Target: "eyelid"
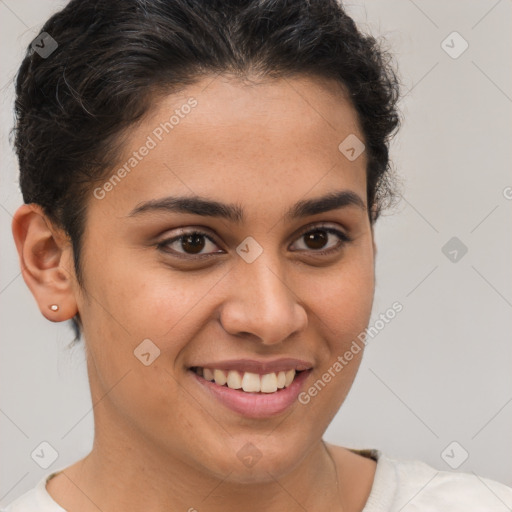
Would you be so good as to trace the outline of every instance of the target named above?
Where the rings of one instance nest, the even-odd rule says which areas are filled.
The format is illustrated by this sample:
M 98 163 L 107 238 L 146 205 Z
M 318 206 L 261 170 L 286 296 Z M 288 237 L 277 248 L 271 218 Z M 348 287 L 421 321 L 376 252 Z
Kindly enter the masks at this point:
M 348 235 L 338 226 L 333 226 L 332 223 L 325 221 L 321 221 L 319 222 L 314 222 L 310 224 L 305 226 L 299 230 L 298 234 L 294 235 L 296 238 L 316 229 L 332 229 L 342 234 L 348 238 Z
M 192 260 L 204 259 L 220 253 L 216 252 L 203 254 L 193 255 L 172 250 L 165 250 L 164 247 L 173 243 L 188 235 L 192 235 L 197 234 L 203 236 L 215 245 L 219 245 L 216 241 L 214 235 L 211 234 L 209 228 L 196 226 L 191 226 L 187 228 L 177 228 L 177 232 L 171 237 L 166 238 L 156 243 L 156 247 L 167 253 L 179 258 L 191 261 Z
M 318 230 L 322 230 L 335 235 L 341 240 L 337 247 L 333 247 L 326 249 L 311 250 L 303 249 L 299 251 L 310 253 L 313 256 L 317 255 L 320 256 L 327 254 L 332 254 L 338 252 L 348 243 L 352 241 L 352 238 L 343 230 L 338 227 L 334 227 L 329 222 L 323 221 L 325 222 L 317 222 L 306 226 L 300 230 L 295 236 L 293 244 L 306 234 Z

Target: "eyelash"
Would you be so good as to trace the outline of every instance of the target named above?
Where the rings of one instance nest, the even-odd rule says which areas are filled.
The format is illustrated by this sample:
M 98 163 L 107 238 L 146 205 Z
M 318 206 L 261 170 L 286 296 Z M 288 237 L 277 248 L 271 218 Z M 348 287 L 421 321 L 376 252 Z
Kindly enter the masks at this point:
M 172 250 L 167 249 L 167 246 L 177 241 L 183 240 L 186 237 L 192 235 L 199 235 L 204 237 L 216 245 L 218 245 L 208 233 L 197 229 L 195 229 L 188 231 L 184 231 L 178 236 L 164 240 L 158 243 L 157 244 L 157 248 L 162 251 L 172 255 L 178 258 L 190 260 L 196 260 L 208 258 L 220 253 L 219 252 L 196 255 L 188 255 Z M 326 227 L 322 225 L 317 225 L 313 226 L 309 226 L 298 235 L 297 240 L 308 234 L 318 231 L 324 231 L 328 233 L 336 235 L 340 239 L 340 243 L 335 247 L 324 250 L 312 250 L 314 249 L 298 250 L 309 252 L 316 256 L 320 256 L 335 253 L 341 251 L 347 243 L 353 241 L 350 237 L 340 230 L 330 227 Z

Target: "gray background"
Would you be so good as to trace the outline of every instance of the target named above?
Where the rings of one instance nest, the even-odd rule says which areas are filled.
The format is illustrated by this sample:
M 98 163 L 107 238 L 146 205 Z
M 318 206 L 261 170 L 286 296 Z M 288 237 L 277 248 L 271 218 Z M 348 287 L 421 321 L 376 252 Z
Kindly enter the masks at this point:
M 327 441 L 355 448 L 376 447 L 397 458 L 420 459 L 437 468 L 449 471 L 468 453 L 468 459 L 456 469 L 512 484 L 512 375 L 511 310 L 512 306 L 511 251 L 512 199 L 509 193 L 512 137 L 511 114 L 512 1 L 378 0 L 346 4 L 349 12 L 362 29 L 385 39 L 398 61 L 406 94 L 400 106 L 406 121 L 392 146 L 392 157 L 403 180 L 403 198 L 398 208 L 377 222 L 377 287 L 371 324 L 397 300 L 405 307 L 368 345 L 362 365 L 349 397 L 324 436 Z M 2 56 L 1 137 L 0 241 L 1 253 L 0 288 L 1 382 L 0 415 L 2 466 L 0 470 L 0 502 L 3 506 L 36 484 L 43 475 L 71 464 L 88 453 L 92 445 L 93 419 L 83 348 L 65 349 L 73 334 L 67 324 L 53 324 L 43 318 L 21 276 L 10 228 L 12 214 L 22 201 L 17 184 L 17 164 L 7 136 L 12 124 L 13 78 L 24 50 L 48 16 L 66 2 L 58 1 L 0 0 Z M 53 445 L 59 457 L 48 469 L 41 469 L 30 456 L 43 440 Z M 455 30 L 469 43 L 469 48 L 456 59 L 446 54 L 441 42 Z M 454 263 L 440 249 L 455 235 L 469 251 Z M 455 51 L 462 47 L 454 37 L 446 42 Z

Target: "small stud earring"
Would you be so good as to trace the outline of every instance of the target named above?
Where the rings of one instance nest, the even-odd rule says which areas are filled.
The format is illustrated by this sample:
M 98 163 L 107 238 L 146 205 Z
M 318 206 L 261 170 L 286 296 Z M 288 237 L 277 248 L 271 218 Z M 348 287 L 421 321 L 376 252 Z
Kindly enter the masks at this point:
M 59 306 L 57 304 L 53 304 L 49 306 L 50 309 L 55 312 L 59 310 Z

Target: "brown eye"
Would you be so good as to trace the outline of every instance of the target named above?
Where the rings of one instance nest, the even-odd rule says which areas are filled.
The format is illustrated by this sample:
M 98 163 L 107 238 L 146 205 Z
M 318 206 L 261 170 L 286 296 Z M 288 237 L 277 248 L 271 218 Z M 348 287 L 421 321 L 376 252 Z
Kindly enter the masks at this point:
M 216 248 L 217 246 L 208 234 L 198 231 L 193 231 L 189 232 L 183 232 L 178 236 L 164 240 L 156 245 L 159 249 L 183 258 L 198 256 L 206 256 L 225 251 L 212 251 L 207 249 Z
M 204 236 L 200 234 L 195 233 L 182 237 L 181 242 L 181 246 L 185 252 L 195 254 L 199 253 L 204 248 L 205 244 L 204 240 Z
M 181 231 L 180 235 L 162 241 L 157 244 L 157 248 L 179 258 L 184 258 L 195 259 L 208 257 L 225 252 L 221 249 L 216 251 L 211 249 L 219 248 L 213 239 L 205 232 L 195 230 L 189 232 Z M 297 240 L 305 245 L 297 249 L 302 252 L 309 252 L 314 255 L 321 255 L 338 252 L 342 250 L 346 243 L 352 241 L 346 234 L 339 230 L 331 227 L 318 226 L 303 232 Z
M 310 248 L 315 250 L 322 249 L 328 241 L 328 236 L 325 231 L 319 230 L 315 230 L 303 235 L 306 245 Z
M 302 241 L 305 247 L 299 247 L 298 250 L 302 252 L 304 251 L 309 252 L 315 255 L 321 255 L 330 253 L 334 253 L 341 250 L 351 239 L 346 234 L 339 230 L 331 227 L 318 226 L 302 233 L 297 241 Z M 338 238 L 338 242 L 328 246 L 330 240 L 336 242 L 336 238 Z M 323 249 L 327 246 L 327 249 Z

